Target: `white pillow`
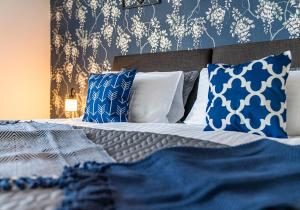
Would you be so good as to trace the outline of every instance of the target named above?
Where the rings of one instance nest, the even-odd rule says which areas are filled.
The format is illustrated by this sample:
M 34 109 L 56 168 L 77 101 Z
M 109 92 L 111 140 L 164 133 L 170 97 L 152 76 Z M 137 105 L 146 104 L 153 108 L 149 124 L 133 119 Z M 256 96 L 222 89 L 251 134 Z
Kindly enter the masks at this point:
M 132 88 L 132 93 L 129 110 L 129 122 L 144 123 L 174 123 L 180 120 L 184 114 L 183 96 L 182 95 L 184 78 L 182 72 L 158 72 L 142 73 L 138 72 L 134 80 Z
M 297 69 L 297 71 L 290 71 L 289 76 L 287 82 L 286 92 L 287 96 L 287 132 L 289 136 L 299 136 L 300 134 L 300 83 L 300 69 Z
M 198 90 L 197 94 L 197 98 L 190 112 L 184 122 L 186 124 L 192 124 L 204 126 L 206 125 L 206 109 L 208 101 L 209 82 L 208 73 L 208 69 L 204 67 L 200 73 Z

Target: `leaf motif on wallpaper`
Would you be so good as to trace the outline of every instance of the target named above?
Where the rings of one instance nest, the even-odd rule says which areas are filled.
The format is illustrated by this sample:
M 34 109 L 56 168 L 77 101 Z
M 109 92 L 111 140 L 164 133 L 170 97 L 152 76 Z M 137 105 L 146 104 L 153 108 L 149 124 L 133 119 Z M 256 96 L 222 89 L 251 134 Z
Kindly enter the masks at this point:
M 111 1 L 105 1 L 105 2 L 102 8 L 102 12 L 104 16 L 105 19 L 104 22 L 109 22 L 107 21 L 111 20 L 112 25 L 116 25 L 118 18 L 120 18 L 121 12 L 119 8 L 119 4 L 118 1 L 114 0 L 109 0 Z
M 56 27 L 52 32 L 52 45 L 54 46 L 56 54 L 58 54 L 60 52 L 60 48 L 63 46 L 63 38 L 59 32 L 59 31 Z
M 300 0 L 291 0 L 290 2 L 292 6 L 296 8 L 296 14 L 300 15 Z
M 146 34 L 147 28 L 145 23 L 141 21 L 141 20 L 140 16 L 136 15 L 135 15 L 131 18 L 132 24 L 132 31 L 135 33 L 133 34 L 136 39 L 136 46 L 141 47 L 142 43 L 141 41 L 142 39 Z
M 61 68 L 56 68 L 58 69 L 53 70 L 55 69 L 52 69 L 51 74 L 52 75 L 51 79 L 55 81 L 58 89 L 60 89 L 63 78 L 64 80 L 63 75 L 63 69 Z
M 81 93 L 81 95 L 77 95 L 78 107 L 78 116 L 80 116 L 84 113 L 85 109 L 86 102 L 86 98 L 85 94 Z
M 288 31 L 290 35 L 290 38 L 298 38 L 300 35 L 300 12 L 299 10 L 299 14 L 292 14 L 288 20 L 284 23 L 284 25 Z
M 73 71 L 74 66 L 73 65 L 73 64 L 69 62 L 65 64 L 65 68 L 64 68 L 69 81 L 70 83 L 72 81 Z
M 96 16 L 97 9 L 101 6 L 98 0 L 88 0 L 88 2 L 92 11 L 92 15 L 95 16 Z
M 131 44 L 131 39 L 130 35 L 123 30 L 119 25 L 117 29 L 117 33 L 116 44 L 117 48 L 121 50 L 121 54 L 124 55 L 128 52 L 129 46 L 130 42 Z
M 213 27 L 217 30 L 217 34 L 220 35 L 221 35 L 226 12 L 225 8 L 224 8 L 220 5 L 219 5 L 217 1 L 212 1 L 212 6 L 206 13 L 207 17 L 206 17 L 207 19 L 210 23 L 212 27 Z
M 54 111 L 57 116 L 61 115 L 60 114 L 60 112 L 63 107 L 63 102 L 62 98 L 59 93 L 57 89 L 56 89 L 52 90 L 51 104 L 53 104 L 54 108 L 55 109 L 50 111 Z
M 102 71 L 107 71 L 111 70 L 111 63 L 107 58 L 103 61 L 102 66 Z
M 112 37 L 114 29 L 112 25 L 108 24 L 104 24 L 101 29 L 102 34 L 104 39 L 107 43 L 110 48 L 112 41 Z
M 101 31 L 104 39 L 107 43 L 110 48 L 111 45 L 113 32 L 117 22 L 121 15 L 121 12 L 118 6 L 118 4 L 116 0 L 112 0 L 110 1 L 106 1 L 103 6 L 101 10 L 104 18 L 104 23 L 102 27 L 101 26 Z
M 202 17 L 198 18 L 196 18 L 191 20 L 189 27 L 190 27 L 189 34 L 191 34 L 193 39 L 193 45 L 195 48 L 199 47 L 201 38 L 205 31 L 206 30 L 205 25 L 206 22 L 204 18 Z
M 79 54 L 78 50 L 76 46 L 76 42 L 74 41 L 72 41 L 72 36 L 68 33 L 66 33 L 66 38 L 67 40 L 64 47 L 65 58 L 66 62 L 70 62 L 70 58 L 72 58 L 73 63 L 76 63 L 77 57 L 78 59 Z
M 160 51 L 165 52 L 169 50 L 171 50 L 172 44 L 171 40 L 167 38 L 169 37 L 166 36 L 166 32 L 165 30 L 161 32 L 160 41 Z
M 87 73 L 84 73 L 86 72 L 82 70 L 79 65 L 76 65 L 76 68 L 78 73 L 75 75 L 77 75 L 76 80 L 76 84 L 78 85 L 80 92 L 80 94 L 84 94 L 85 90 L 87 86 L 87 75 L 88 77 Z
M 88 31 L 86 30 L 81 29 L 77 29 L 76 32 L 77 39 L 78 45 L 78 46 L 82 48 L 83 55 L 86 55 L 86 52 L 89 44 Z
M 100 32 L 95 32 L 93 33 L 92 33 L 90 37 L 89 46 L 92 47 L 94 57 L 95 55 L 96 57 L 97 51 L 101 43 L 101 36 Z
M 96 62 L 94 57 L 89 57 L 88 60 L 89 64 L 88 62 L 88 69 L 90 73 L 100 73 L 101 71 L 100 65 Z
M 150 34 L 147 40 L 151 48 L 151 52 L 157 52 L 158 50 L 164 52 L 171 49 L 172 45 L 171 41 L 169 40 L 167 31 L 161 29 L 161 25 L 157 18 L 155 17 L 151 19 L 150 26 L 152 27 L 149 27 L 150 31 Z
M 80 28 L 84 28 L 84 25 L 86 21 L 86 16 L 87 12 L 88 12 L 86 7 L 82 5 L 80 5 L 77 10 L 76 17 L 76 19 L 78 19 L 80 27 Z
M 182 5 L 182 0 L 168 0 L 168 3 L 172 5 L 173 8 L 175 13 L 179 12 L 179 10 Z
M 177 49 L 178 51 L 182 44 L 182 41 L 186 33 L 185 20 L 185 16 L 181 16 L 175 13 L 171 13 L 173 14 L 167 15 L 166 23 L 167 22 L 169 24 L 170 28 L 169 27 L 170 33 L 170 35 L 174 37 L 177 41 Z
M 60 28 L 61 22 L 63 18 L 63 7 L 61 6 L 57 6 L 59 7 L 54 8 L 54 12 L 53 10 L 51 14 L 51 19 L 55 21 L 56 23 L 56 27 L 58 31 Z
M 69 18 L 71 18 L 72 14 L 73 4 L 74 3 L 73 0 L 65 0 L 64 3 L 64 9 L 66 10 L 66 14 L 67 13 Z
M 264 25 L 264 29 L 265 33 L 269 33 L 272 27 L 271 26 L 274 21 L 277 20 L 281 21 L 282 20 L 283 10 L 279 5 L 279 4 L 273 1 L 265 0 L 259 0 L 259 5 L 258 5 L 256 10 L 255 11 L 257 15 L 258 18 L 261 19 Z
M 242 15 L 237 8 L 233 8 L 232 15 L 234 19 L 230 27 L 230 32 L 233 38 L 237 37 L 239 43 L 245 43 L 249 41 L 250 41 L 251 32 L 252 31 L 250 30 L 255 28 L 254 21 Z
M 225 0 L 224 3 L 224 7 L 228 10 L 231 8 L 232 0 Z

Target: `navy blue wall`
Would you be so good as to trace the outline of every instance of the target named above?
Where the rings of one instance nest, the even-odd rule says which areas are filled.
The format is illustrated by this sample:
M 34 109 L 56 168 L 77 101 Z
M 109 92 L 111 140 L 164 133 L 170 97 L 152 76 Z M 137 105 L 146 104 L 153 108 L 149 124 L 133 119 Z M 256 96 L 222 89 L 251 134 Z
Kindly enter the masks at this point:
M 64 108 L 64 100 L 71 88 L 75 87 L 78 94 L 80 113 L 83 112 L 88 74 L 109 70 L 114 55 L 202 48 L 208 48 L 228 44 L 263 41 L 278 39 L 296 38 L 300 37 L 300 0 L 187 0 L 162 0 L 162 4 L 135 9 L 123 10 L 119 0 L 51 0 L 51 12 L 52 16 L 51 23 L 52 36 L 51 49 L 52 80 L 51 101 L 51 117 L 65 117 Z

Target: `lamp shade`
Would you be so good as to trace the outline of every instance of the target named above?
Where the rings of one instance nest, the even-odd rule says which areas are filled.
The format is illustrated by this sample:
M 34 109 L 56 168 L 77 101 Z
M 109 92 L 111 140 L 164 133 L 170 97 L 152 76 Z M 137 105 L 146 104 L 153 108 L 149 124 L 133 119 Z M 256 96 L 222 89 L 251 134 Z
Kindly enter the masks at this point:
M 65 111 L 72 112 L 76 112 L 77 110 L 77 99 L 66 99 L 65 102 Z

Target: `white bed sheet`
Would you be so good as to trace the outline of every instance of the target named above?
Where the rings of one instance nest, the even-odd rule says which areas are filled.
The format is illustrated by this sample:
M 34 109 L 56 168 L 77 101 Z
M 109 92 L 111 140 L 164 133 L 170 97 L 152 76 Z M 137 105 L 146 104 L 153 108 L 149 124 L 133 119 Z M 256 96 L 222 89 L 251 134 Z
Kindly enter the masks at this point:
M 62 119 L 40 120 L 35 121 L 41 122 L 45 122 L 61 124 L 65 124 L 75 126 L 79 126 L 99 129 L 110 130 L 132 131 L 147 132 L 176 135 L 184 137 L 193 138 L 201 140 L 205 140 L 218 143 L 225 144 L 231 146 L 235 146 L 256 141 L 262 139 L 263 137 L 256 135 L 243 133 L 239 132 L 223 131 L 203 131 L 203 126 L 182 124 L 158 123 L 107 123 L 103 124 L 84 122 L 79 118 L 73 119 Z M 279 142 L 291 145 L 300 145 L 300 136 L 295 137 L 289 137 L 288 139 L 284 139 L 268 138 Z

